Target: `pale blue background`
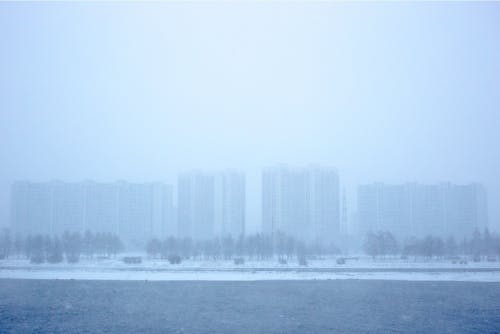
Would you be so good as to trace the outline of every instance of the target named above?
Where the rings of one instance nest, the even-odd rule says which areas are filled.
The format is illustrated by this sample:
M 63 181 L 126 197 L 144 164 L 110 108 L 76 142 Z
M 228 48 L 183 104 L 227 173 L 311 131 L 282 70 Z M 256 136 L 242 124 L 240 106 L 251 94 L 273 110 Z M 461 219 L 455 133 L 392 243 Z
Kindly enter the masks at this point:
M 260 221 L 260 167 L 280 162 L 299 164 L 314 162 L 338 167 L 349 196 L 352 211 L 356 183 L 377 181 L 396 182 L 410 181 L 435 182 L 445 180 L 461 183 L 476 181 L 485 183 L 490 193 L 490 223 L 498 228 L 500 219 L 500 64 L 500 3 L 284 3 L 243 2 L 235 4 L 225 3 L 86 3 L 0 3 L 0 225 L 8 225 L 10 183 L 16 179 L 110 180 L 123 179 L 134 181 L 164 180 L 173 183 L 177 172 L 196 167 L 207 168 L 236 167 L 248 172 L 249 208 L 249 231 L 258 230 Z

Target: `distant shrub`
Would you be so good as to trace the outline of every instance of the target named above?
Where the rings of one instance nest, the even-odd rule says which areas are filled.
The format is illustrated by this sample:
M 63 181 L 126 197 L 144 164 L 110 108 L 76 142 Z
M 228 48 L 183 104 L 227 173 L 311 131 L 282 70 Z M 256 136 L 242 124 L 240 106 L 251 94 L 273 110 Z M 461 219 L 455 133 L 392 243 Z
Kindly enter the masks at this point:
M 338 258 L 337 257 L 336 262 L 338 265 L 342 265 L 346 263 L 346 259 L 344 258 Z
M 138 256 L 131 256 L 129 257 L 125 257 L 121 260 L 125 263 L 128 264 L 138 264 L 142 263 L 142 257 Z
M 305 257 L 306 256 L 301 256 L 298 258 L 298 262 L 300 266 L 306 266 L 308 265 L 307 260 Z
M 79 255 L 73 254 L 67 254 L 66 259 L 68 263 L 78 263 L 79 261 Z
M 59 263 L 63 261 L 63 257 L 62 254 L 53 254 L 47 257 L 47 262 L 52 263 Z
M 278 262 L 280 263 L 278 264 L 285 265 L 287 264 L 287 260 L 283 258 L 279 258 Z
M 44 258 L 43 255 L 39 254 L 35 254 L 31 256 L 30 261 L 32 263 L 36 264 L 40 264 L 44 262 Z
M 169 255 L 168 258 L 167 258 L 170 264 L 180 264 L 182 260 L 180 256 L 181 255 L 175 254 L 171 254 L 173 255 Z
M 234 258 L 234 264 L 237 265 L 243 265 L 245 261 L 243 257 L 237 257 L 239 258 Z

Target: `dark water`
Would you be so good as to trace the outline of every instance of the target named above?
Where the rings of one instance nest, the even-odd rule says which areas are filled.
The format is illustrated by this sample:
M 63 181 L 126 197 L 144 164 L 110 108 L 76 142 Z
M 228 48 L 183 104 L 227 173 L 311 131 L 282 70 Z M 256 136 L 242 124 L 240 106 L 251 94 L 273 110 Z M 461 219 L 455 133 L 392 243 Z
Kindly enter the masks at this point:
M 249 282 L 171 282 L 20 280 L 0 280 L 0 333 L 401 333 L 500 333 L 500 283 L 364 281 L 351 280 L 331 281 L 271 281 Z

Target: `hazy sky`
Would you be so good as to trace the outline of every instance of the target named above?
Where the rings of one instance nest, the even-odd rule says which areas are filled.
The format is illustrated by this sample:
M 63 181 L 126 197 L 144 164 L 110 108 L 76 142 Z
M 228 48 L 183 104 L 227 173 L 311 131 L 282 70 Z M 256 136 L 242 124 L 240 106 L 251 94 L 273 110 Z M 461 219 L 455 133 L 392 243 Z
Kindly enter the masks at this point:
M 351 199 L 355 197 L 356 184 L 376 181 L 395 182 L 414 181 L 427 182 L 450 181 L 460 183 L 483 182 L 489 190 L 490 225 L 500 226 L 500 106 L 500 3 L 278 3 L 86 3 L 0 3 L 0 225 L 9 223 L 9 188 L 12 180 L 83 180 L 176 181 L 176 173 L 195 168 L 238 168 L 247 172 L 249 231 L 258 229 L 260 221 L 260 167 L 282 162 L 293 164 L 317 163 L 337 167 Z

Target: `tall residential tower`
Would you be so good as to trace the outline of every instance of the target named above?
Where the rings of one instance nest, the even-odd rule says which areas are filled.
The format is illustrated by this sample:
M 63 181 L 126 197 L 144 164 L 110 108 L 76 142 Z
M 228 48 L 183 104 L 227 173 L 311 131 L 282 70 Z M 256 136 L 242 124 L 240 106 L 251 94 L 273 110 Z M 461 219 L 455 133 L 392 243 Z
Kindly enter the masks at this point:
M 371 231 L 386 230 L 391 232 L 400 237 L 433 235 L 462 237 L 471 235 L 475 229 L 481 230 L 487 227 L 487 197 L 485 188 L 479 184 L 457 185 L 449 183 L 444 183 L 433 185 L 426 185 L 415 183 L 410 183 L 398 185 L 388 185 L 380 183 L 361 185 L 358 189 L 358 208 L 359 230 L 361 234 Z
M 110 183 L 100 183 L 89 181 L 72 183 L 57 181 L 38 183 L 22 181 L 14 183 L 12 187 L 11 202 L 11 225 L 14 232 L 21 234 L 61 234 L 65 232 L 83 232 L 87 230 L 94 232 L 111 232 L 120 236 L 125 242 L 140 243 L 152 237 L 164 237 L 175 227 L 172 187 L 162 183 L 131 183 L 122 181 Z
M 178 220 L 180 236 L 200 240 L 226 236 L 230 235 L 235 238 L 244 234 L 245 216 L 245 177 L 243 173 L 229 170 L 215 173 L 191 172 L 180 175 L 178 179 Z
M 282 165 L 265 169 L 262 176 L 262 208 L 263 232 L 272 235 L 280 231 L 305 241 L 330 241 L 338 237 L 340 230 L 340 206 L 338 173 L 335 169 L 313 166 L 302 168 L 297 168 Z

